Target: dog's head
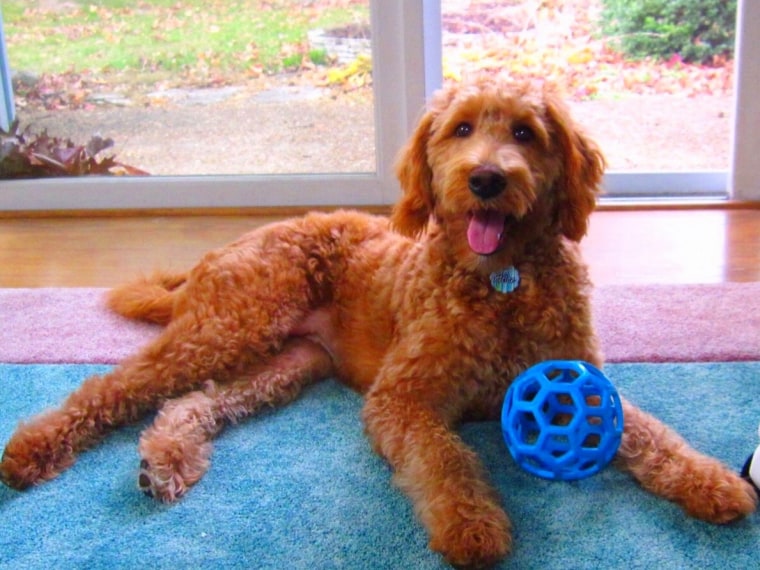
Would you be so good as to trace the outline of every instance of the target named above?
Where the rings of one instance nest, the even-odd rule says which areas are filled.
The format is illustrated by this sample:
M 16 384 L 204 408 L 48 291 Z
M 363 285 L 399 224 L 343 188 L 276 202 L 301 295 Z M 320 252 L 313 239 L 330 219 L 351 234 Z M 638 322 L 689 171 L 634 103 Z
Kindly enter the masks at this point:
M 514 82 L 505 77 L 481 76 L 464 83 L 446 87 L 436 94 L 399 157 L 396 170 L 404 193 L 391 215 L 392 225 L 401 233 L 414 237 L 424 232 L 431 218 L 441 225 L 455 241 L 466 244 L 464 254 L 474 255 L 481 260 L 504 252 L 508 257 L 533 237 L 548 232 L 559 233 L 577 242 L 586 234 L 588 218 L 594 208 L 605 162 L 598 148 L 576 128 L 564 104 L 550 86 Z

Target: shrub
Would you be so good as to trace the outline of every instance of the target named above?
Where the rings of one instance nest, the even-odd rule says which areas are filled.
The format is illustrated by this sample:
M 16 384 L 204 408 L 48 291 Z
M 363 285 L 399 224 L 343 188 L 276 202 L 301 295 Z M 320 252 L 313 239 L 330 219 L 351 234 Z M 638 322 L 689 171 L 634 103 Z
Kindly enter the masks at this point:
M 734 49 L 737 0 L 602 0 L 602 32 L 611 37 L 618 48 L 630 57 L 639 58 L 650 56 L 667 60 L 677 53 L 685 62 L 710 63 L 717 57 L 731 57 Z

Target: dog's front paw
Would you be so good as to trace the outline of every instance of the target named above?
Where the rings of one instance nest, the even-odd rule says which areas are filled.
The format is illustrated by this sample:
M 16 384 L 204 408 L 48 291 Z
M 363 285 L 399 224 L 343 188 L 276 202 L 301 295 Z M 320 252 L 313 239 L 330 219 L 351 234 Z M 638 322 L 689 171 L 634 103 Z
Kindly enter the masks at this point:
M 451 517 L 438 528 L 431 529 L 430 548 L 442 554 L 451 565 L 460 568 L 490 568 L 506 557 L 511 551 L 512 542 L 510 522 L 503 510 L 494 505 L 477 508 L 471 505 L 465 505 L 451 512 Z
M 682 483 L 682 492 L 677 500 L 688 514 L 696 518 L 715 524 L 725 524 L 743 518 L 756 510 L 757 496 L 755 491 L 749 483 L 717 462 L 702 467 L 698 472 L 691 473 Z

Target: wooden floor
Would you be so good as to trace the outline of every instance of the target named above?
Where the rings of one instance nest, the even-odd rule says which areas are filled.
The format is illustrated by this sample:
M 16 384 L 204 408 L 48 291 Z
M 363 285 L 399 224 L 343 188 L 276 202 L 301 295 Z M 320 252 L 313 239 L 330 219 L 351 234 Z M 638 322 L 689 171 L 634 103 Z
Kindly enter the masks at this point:
M 158 268 L 184 269 L 192 266 L 203 252 L 226 243 L 252 228 L 278 218 L 257 216 L 173 216 L 167 217 L 101 218 L 0 218 L 0 287 L 32 287 L 111 286 Z M 596 284 L 683 283 L 707 283 L 760 281 L 760 209 L 705 209 L 701 210 L 599 211 L 593 215 L 589 234 L 582 244 Z

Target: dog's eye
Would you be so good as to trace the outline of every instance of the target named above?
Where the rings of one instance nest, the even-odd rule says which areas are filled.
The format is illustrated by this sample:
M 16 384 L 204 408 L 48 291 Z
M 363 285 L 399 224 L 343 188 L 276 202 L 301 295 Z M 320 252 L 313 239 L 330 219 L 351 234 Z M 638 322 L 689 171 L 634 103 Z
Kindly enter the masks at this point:
M 532 142 L 535 138 L 535 134 L 533 130 L 529 127 L 525 125 L 518 125 L 513 128 L 512 133 L 514 138 L 519 142 L 524 143 L 528 143 Z
M 454 132 L 454 135 L 459 138 L 464 138 L 468 137 L 472 134 L 473 128 L 471 124 L 466 122 L 458 124 Z

